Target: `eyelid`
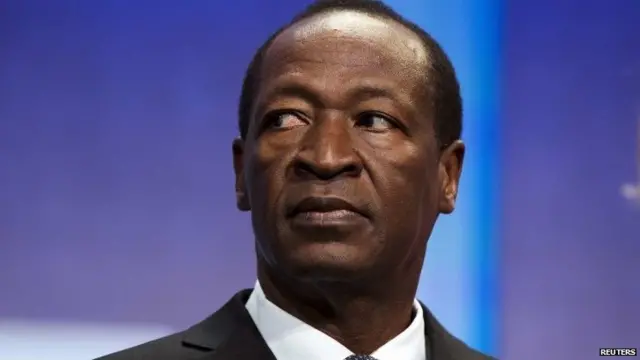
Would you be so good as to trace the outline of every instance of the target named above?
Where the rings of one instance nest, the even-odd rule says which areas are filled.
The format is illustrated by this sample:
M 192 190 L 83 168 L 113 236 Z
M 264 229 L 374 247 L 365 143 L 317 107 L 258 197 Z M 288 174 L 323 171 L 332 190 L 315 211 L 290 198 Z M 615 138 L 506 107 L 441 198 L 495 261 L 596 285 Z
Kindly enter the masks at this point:
M 410 131 L 408 125 L 404 121 L 397 117 L 381 111 L 371 110 L 373 111 L 364 111 L 358 114 L 356 118 L 357 120 L 363 116 L 370 115 L 372 114 L 376 116 L 382 117 L 390 123 L 392 129 L 395 129 L 400 131 L 406 135 L 410 137 Z
M 278 117 L 284 115 L 292 115 L 306 122 L 308 118 L 305 114 L 298 110 L 292 109 L 278 109 L 276 110 L 270 111 L 265 114 L 265 118 L 271 118 Z
M 293 109 L 278 109 L 276 110 L 268 111 L 262 116 L 261 127 L 260 125 L 261 131 L 265 130 L 274 122 L 272 121 L 283 115 L 291 115 L 296 117 L 300 120 L 304 122 L 308 122 L 306 115 L 301 112 L 301 111 Z
M 399 121 L 394 117 L 388 114 L 378 111 L 364 111 L 357 115 L 356 119 L 360 119 L 364 117 L 365 116 L 376 116 L 382 118 L 388 122 L 393 126 L 396 127 L 400 127 L 400 121 Z

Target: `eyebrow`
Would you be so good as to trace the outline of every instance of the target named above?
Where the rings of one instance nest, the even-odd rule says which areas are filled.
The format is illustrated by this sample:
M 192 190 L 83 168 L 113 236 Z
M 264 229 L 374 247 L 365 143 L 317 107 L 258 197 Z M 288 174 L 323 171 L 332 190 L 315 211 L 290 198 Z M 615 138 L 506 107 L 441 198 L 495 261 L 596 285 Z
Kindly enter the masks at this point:
M 302 99 L 309 102 L 316 107 L 322 107 L 326 104 L 321 95 L 309 87 L 297 82 L 290 82 L 276 86 L 274 89 L 270 90 L 264 98 L 263 104 L 277 97 L 288 96 Z M 401 98 L 393 91 L 383 86 L 377 86 L 368 84 L 364 84 L 355 87 L 347 92 L 346 98 L 348 102 L 360 102 L 376 98 L 386 98 L 397 102 L 404 105 L 410 105 L 408 101 Z

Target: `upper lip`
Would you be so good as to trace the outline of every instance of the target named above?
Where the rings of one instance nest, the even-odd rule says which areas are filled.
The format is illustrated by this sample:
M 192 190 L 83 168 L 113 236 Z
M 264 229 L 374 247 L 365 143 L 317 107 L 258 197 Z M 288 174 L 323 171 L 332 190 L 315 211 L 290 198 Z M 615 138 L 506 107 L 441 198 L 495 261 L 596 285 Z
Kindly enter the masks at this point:
M 296 204 L 289 213 L 290 216 L 305 212 L 327 212 L 341 210 L 348 210 L 363 215 L 365 214 L 358 207 L 343 199 L 336 197 L 308 197 Z

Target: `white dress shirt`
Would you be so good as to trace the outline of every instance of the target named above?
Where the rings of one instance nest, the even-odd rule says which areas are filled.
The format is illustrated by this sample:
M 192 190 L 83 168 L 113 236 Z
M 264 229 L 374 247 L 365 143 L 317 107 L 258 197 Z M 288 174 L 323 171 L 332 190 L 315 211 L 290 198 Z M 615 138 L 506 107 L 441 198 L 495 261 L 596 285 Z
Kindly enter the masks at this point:
M 259 283 L 257 283 L 246 304 L 246 308 L 260 333 L 275 356 L 279 360 L 343 360 L 354 353 L 329 336 L 305 323 L 278 307 L 266 298 Z M 408 328 L 380 348 L 370 355 L 378 360 L 426 360 L 426 356 L 423 311 L 421 305 L 414 300 L 415 316 Z

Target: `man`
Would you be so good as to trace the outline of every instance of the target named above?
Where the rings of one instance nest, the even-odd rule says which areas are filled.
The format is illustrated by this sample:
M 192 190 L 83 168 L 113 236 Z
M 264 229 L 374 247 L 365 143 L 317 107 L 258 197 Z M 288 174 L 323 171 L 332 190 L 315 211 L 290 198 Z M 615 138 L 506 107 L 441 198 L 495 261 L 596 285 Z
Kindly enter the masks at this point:
M 252 60 L 245 79 L 239 108 L 240 138 L 232 142 L 238 209 L 251 212 L 257 253 L 258 281 L 254 289 L 240 292 L 212 316 L 186 331 L 108 356 L 102 360 L 167 360 L 190 359 L 233 360 L 332 360 L 355 359 L 399 360 L 462 360 L 489 359 L 450 335 L 415 297 L 427 243 L 437 217 L 454 211 L 465 146 L 460 142 L 462 113 L 458 82 L 451 64 L 438 44 L 420 28 L 406 21 L 379 1 L 319 1 L 270 38 Z

